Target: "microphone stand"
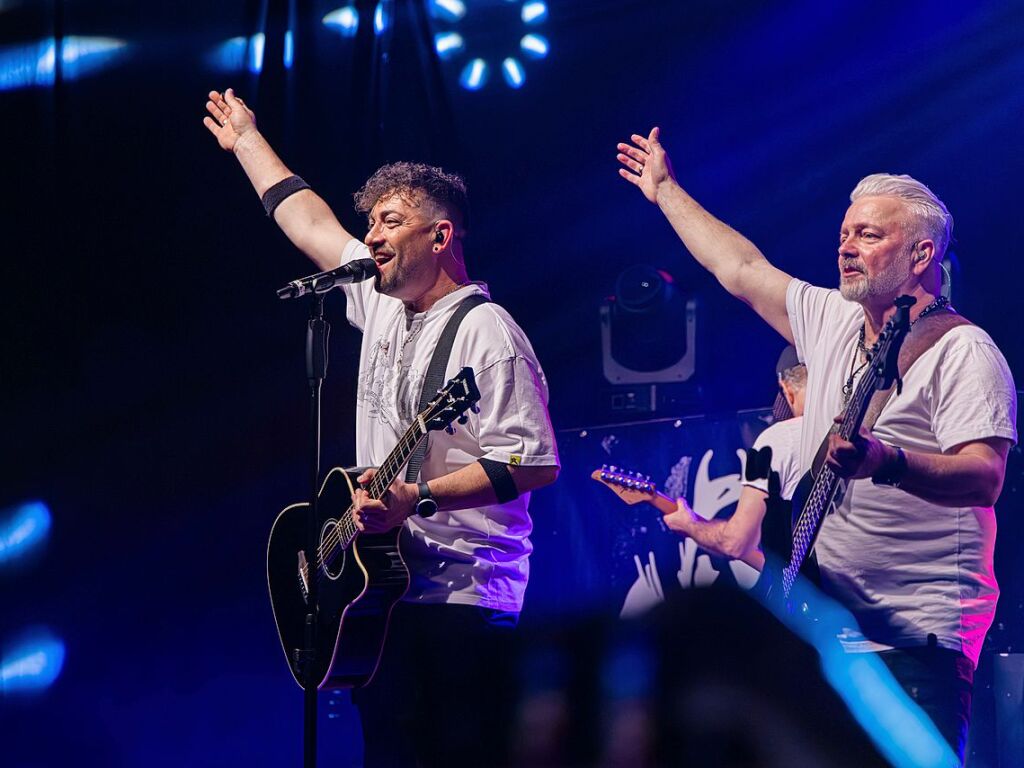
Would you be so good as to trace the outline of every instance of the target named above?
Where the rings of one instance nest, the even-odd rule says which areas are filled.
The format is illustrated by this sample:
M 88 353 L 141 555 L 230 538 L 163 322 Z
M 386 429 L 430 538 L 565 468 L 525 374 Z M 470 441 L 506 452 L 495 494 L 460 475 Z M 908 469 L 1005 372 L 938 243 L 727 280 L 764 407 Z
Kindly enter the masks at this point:
M 296 663 L 300 667 L 304 693 L 304 768 L 315 768 L 317 744 L 317 682 L 314 677 L 318 622 L 318 600 L 321 559 L 319 555 L 319 515 L 318 511 L 321 429 L 321 392 L 326 373 L 328 358 L 328 341 L 330 326 L 323 315 L 324 294 L 312 292 L 310 296 L 310 310 L 306 339 L 306 369 L 309 386 L 310 460 L 310 499 L 307 522 L 306 557 L 309 574 L 307 603 L 308 611 L 305 617 L 304 647 L 293 651 Z

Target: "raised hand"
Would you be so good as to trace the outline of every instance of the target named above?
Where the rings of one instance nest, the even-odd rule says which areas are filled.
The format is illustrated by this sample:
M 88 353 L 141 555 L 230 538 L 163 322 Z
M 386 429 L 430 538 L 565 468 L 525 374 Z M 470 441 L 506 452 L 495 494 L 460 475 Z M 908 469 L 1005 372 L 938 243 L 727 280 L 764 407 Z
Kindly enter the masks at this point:
M 221 148 L 227 151 L 233 151 L 239 139 L 246 134 L 257 129 L 255 115 L 245 104 L 242 99 L 235 96 L 233 89 L 229 88 L 222 94 L 217 91 L 211 91 L 205 108 L 211 115 L 204 118 L 204 125 L 216 138 Z
M 670 159 L 660 143 L 660 128 L 654 127 L 647 138 L 634 133 L 630 138 L 633 144 L 617 143 L 618 153 L 616 157 L 623 167 L 619 169 L 620 176 L 638 187 L 650 202 L 657 203 L 661 185 L 670 182 L 676 182 Z

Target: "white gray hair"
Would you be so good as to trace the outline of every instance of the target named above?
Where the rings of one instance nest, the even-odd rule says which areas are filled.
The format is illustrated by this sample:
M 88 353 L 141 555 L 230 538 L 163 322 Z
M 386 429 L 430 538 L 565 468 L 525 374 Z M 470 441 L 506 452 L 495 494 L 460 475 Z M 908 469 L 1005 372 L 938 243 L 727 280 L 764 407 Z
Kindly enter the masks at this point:
M 942 260 L 951 237 L 953 219 L 946 206 L 926 185 L 906 174 L 890 174 L 880 173 L 867 176 L 860 180 L 850 195 L 851 203 L 865 196 L 888 196 L 902 199 L 917 220 L 918 230 L 915 235 L 927 237 L 935 243 L 937 262 Z

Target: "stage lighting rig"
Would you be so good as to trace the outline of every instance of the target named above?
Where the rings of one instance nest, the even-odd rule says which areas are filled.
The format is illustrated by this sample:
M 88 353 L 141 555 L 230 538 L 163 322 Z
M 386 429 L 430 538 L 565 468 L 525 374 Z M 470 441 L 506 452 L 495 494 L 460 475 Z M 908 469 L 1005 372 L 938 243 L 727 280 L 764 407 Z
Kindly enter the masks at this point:
M 428 0 L 428 8 L 435 25 L 434 41 L 436 54 L 444 62 L 453 62 L 459 69 L 458 81 L 465 90 L 478 91 L 490 83 L 492 70 L 499 72 L 507 87 L 517 90 L 525 85 L 528 76 L 524 59 L 535 61 L 545 58 L 550 50 L 550 41 L 540 31 L 548 16 L 547 3 L 539 0 Z

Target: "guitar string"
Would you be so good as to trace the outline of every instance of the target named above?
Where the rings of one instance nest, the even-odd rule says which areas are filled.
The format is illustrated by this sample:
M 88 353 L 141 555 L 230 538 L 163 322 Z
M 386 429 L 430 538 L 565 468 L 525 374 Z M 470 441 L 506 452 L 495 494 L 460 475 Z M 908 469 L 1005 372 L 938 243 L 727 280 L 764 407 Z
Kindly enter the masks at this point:
M 793 542 L 794 546 L 789 562 L 783 571 L 784 591 L 787 595 L 797 572 L 802 567 L 810 546 L 811 533 L 817 522 L 812 519 L 813 515 L 810 510 L 821 506 L 827 497 L 832 495 L 839 479 L 829 465 L 824 465 L 813 485 L 811 492 L 794 528 Z M 864 374 L 846 405 L 845 414 L 860 410 L 869 392 L 873 394 L 878 376 L 878 370 L 872 366 Z M 849 439 L 852 430 L 845 420 L 834 428 L 834 433 L 838 434 L 844 439 Z
M 425 422 L 434 420 L 441 413 L 438 409 L 444 398 L 440 398 L 428 405 L 412 424 L 383 463 L 367 489 L 373 499 L 378 499 L 382 496 L 420 441 L 427 436 L 427 432 L 420 429 L 420 417 Z M 326 574 L 321 564 L 329 565 L 329 559 L 341 543 L 341 551 L 346 550 L 359 532 L 354 520 L 354 508 L 350 504 L 318 546 L 318 580 L 322 581 Z M 308 563 L 301 568 L 302 575 L 308 579 L 309 569 Z M 445 409 L 454 403 L 445 403 Z
M 373 498 L 379 498 L 390 484 L 391 477 L 386 485 L 378 478 L 384 478 L 392 473 L 396 474 L 404 460 L 399 463 L 399 454 L 406 453 L 406 460 L 425 433 L 418 436 L 414 433 L 420 425 L 415 421 L 399 441 L 395 448 L 382 465 L 367 489 Z M 330 557 L 344 538 L 345 542 L 339 549 L 345 550 L 358 533 L 353 516 L 354 508 L 350 505 L 331 528 L 318 547 L 319 564 L 330 565 Z M 325 568 L 318 568 L 320 581 L 325 577 Z M 308 578 L 308 563 L 303 570 L 303 575 Z
M 372 498 L 377 499 L 381 497 L 400 468 L 398 455 L 405 454 L 406 460 L 420 440 L 426 433 L 418 436 L 414 434 L 420 425 L 415 421 L 400 440 L 396 447 L 381 466 L 366 490 Z M 324 562 L 327 558 L 344 539 L 341 549 L 347 548 L 358 531 L 353 518 L 354 507 L 350 505 L 339 518 L 319 546 L 318 553 L 320 562 Z M 339 535 L 339 528 L 343 534 Z M 386 478 L 387 482 L 382 481 Z

